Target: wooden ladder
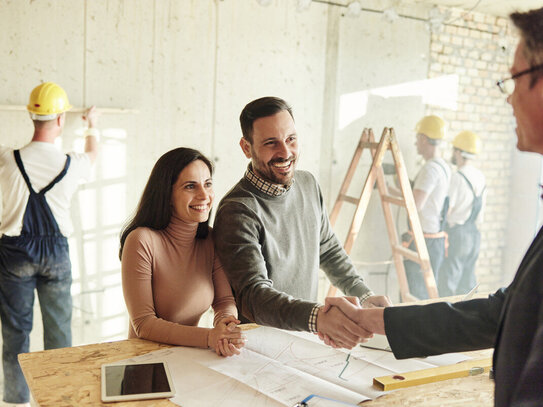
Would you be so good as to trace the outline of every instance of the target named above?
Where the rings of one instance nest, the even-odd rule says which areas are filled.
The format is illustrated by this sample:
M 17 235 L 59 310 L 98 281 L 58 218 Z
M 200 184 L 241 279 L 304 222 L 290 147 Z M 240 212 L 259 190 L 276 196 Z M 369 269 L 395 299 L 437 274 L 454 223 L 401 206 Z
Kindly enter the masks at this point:
M 330 220 L 332 227 L 337 220 L 343 202 L 355 204 L 356 208 L 344 246 L 345 251 L 349 254 L 360 229 L 376 182 L 380 196 L 399 284 L 402 301 L 412 301 L 418 299 L 410 293 L 403 260 L 407 259 L 419 264 L 430 299 L 438 297 L 436 284 L 432 270 L 424 237 L 405 165 L 393 128 L 384 128 L 380 141 L 376 144 L 372 129 L 365 128 L 363 131 L 330 216 Z M 408 249 L 401 244 L 391 210 L 391 204 L 405 207 L 413 235 L 416 251 Z M 373 159 L 372 164 L 359 197 L 348 196 L 347 192 L 352 180 L 363 152 L 364 148 L 369 148 Z M 397 197 L 389 194 L 382 166 L 382 161 L 387 150 L 391 151 L 400 187 L 401 196 Z M 334 296 L 337 290 L 335 286 L 330 286 L 327 296 Z

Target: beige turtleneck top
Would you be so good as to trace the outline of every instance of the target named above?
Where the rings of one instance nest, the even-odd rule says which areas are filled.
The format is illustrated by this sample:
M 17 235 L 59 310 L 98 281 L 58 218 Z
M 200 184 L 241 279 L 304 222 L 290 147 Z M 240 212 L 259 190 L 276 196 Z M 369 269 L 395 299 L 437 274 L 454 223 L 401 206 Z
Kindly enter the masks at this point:
M 214 324 L 223 317 L 231 315 L 237 317 L 237 311 L 230 286 L 214 249 L 212 233 L 205 239 L 195 239 L 198 223 L 188 223 L 174 216 L 166 229 L 158 231 L 142 227 L 136 229 L 127 236 L 122 253 L 122 281 L 124 297 L 130 318 L 129 338 L 136 337 L 169 344 L 202 347 L 206 348 L 209 329 L 197 327 L 200 317 L 212 306 L 215 313 Z

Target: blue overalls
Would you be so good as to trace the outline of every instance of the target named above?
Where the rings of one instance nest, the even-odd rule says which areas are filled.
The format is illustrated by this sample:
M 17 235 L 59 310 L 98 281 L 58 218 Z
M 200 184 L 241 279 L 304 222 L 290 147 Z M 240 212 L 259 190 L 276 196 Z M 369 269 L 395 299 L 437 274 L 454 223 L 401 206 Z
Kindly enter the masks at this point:
M 51 183 L 37 193 L 33 189 L 20 157 L 20 153 L 17 149 L 14 154 L 17 165 L 26 183 L 30 193 L 23 219 L 23 224 L 20 236 L 3 236 L 0 240 L 0 316 L 2 325 L 4 385 L 4 401 L 10 403 L 24 403 L 29 401 L 29 391 L 17 359 L 17 354 L 29 352 L 29 335 L 33 325 L 34 288 L 37 290 L 42 316 L 44 332 L 44 349 L 51 349 L 71 346 L 71 325 L 72 301 L 70 292 L 72 279 L 67 238 L 61 234 L 57 223 L 45 198 L 45 194 L 66 175 L 70 162 L 68 155 L 63 170 Z
M 440 231 L 436 233 L 424 233 L 424 236 L 430 262 L 435 279 L 438 280 L 438 275 L 446 253 L 446 233 L 443 232 L 446 224 L 446 218 L 449 207 L 449 197 L 446 196 L 443 203 L 440 214 Z M 405 259 L 404 265 L 410 293 L 419 299 L 428 299 L 429 295 L 424 280 L 420 265 L 410 260 Z M 411 235 L 408 242 L 408 248 L 413 251 L 417 250 L 412 234 Z M 436 160 L 435 162 L 443 171 L 448 182 L 449 179 L 448 174 L 444 166 Z
M 447 225 L 446 230 L 448 234 L 449 243 L 448 256 L 444 261 L 441 269 L 438 274 L 438 279 L 437 283 L 440 296 L 448 296 L 466 294 L 476 285 L 475 270 L 476 262 L 478 258 L 480 247 L 480 233 L 477 228 L 476 221 L 482 207 L 482 201 L 483 191 L 478 197 L 471 183 L 460 170 L 459 173 L 465 180 L 470 188 L 473 195 L 472 209 L 470 215 L 464 224 L 451 227 Z

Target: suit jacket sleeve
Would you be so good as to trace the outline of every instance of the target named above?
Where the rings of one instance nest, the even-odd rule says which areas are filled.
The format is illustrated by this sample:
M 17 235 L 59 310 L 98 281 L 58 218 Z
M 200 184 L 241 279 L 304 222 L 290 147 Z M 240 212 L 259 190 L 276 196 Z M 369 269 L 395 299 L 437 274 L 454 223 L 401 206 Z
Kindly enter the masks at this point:
M 528 357 L 521 371 L 519 379 L 513 391 L 513 396 L 510 405 L 512 407 L 536 407 L 541 406 L 542 398 L 541 382 L 543 375 L 543 301 L 539 307 L 537 320 L 538 320 L 536 332 L 530 345 Z
M 399 359 L 428 356 L 452 352 L 458 352 L 489 348 L 494 346 L 498 327 L 507 290 L 502 288 L 485 299 L 477 299 L 454 303 L 442 302 L 417 306 L 402 306 L 385 308 L 384 317 L 386 335 L 395 357 Z

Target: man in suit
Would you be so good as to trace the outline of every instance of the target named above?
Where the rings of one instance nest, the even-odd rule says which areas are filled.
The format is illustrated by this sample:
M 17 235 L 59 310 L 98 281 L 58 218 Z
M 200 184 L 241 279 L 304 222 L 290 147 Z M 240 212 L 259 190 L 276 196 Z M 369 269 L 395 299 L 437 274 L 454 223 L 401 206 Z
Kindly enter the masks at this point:
M 486 298 L 459 302 L 454 304 L 442 302 L 428 305 L 366 309 L 360 309 L 343 298 L 327 299 L 327 306 L 335 305 L 362 327 L 375 333 L 386 334 L 392 350 L 397 358 L 425 356 L 450 352 L 482 349 L 494 346 L 493 366 L 495 375 L 495 407 L 528 407 L 543 406 L 543 227 L 527 251 L 511 284 Z M 521 36 L 510 71 L 511 76 L 498 82 L 500 89 L 507 94 L 507 101 L 512 105 L 517 124 L 518 150 L 543 154 L 543 8 L 523 13 L 514 13 L 510 16 Z

